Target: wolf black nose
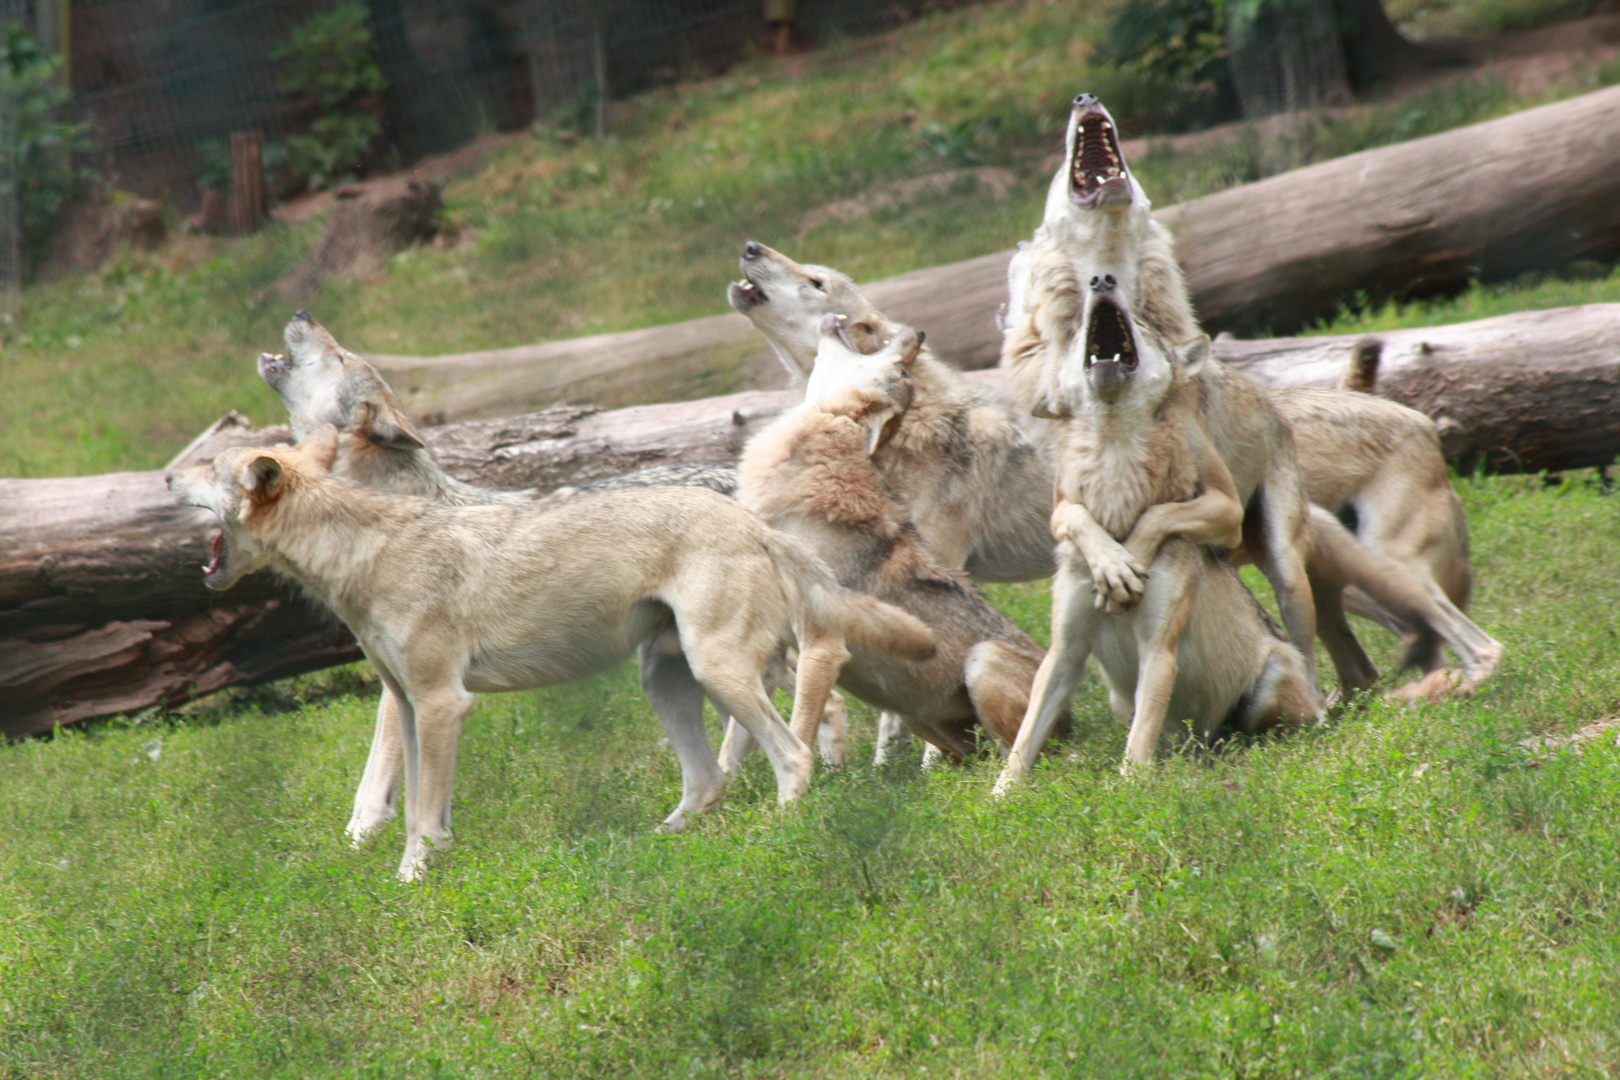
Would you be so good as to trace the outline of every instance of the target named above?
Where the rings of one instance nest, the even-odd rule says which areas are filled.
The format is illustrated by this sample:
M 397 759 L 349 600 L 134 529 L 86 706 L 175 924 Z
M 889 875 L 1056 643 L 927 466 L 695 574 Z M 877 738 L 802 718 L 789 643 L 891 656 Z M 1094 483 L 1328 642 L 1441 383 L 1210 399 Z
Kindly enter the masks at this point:
M 294 320 L 299 321 L 312 322 L 313 318 L 307 310 L 302 308 L 297 311 L 293 317 Z
M 167 470 L 164 475 L 164 482 L 166 487 L 172 486 L 172 481 L 175 474 L 173 470 Z
M 1087 107 L 1097 104 L 1098 99 L 1093 95 L 1089 93 L 1080 93 L 1074 100 L 1074 107 Z
M 762 245 L 753 241 L 748 241 L 745 244 L 743 257 L 748 260 L 753 260 L 763 255 L 764 249 Z

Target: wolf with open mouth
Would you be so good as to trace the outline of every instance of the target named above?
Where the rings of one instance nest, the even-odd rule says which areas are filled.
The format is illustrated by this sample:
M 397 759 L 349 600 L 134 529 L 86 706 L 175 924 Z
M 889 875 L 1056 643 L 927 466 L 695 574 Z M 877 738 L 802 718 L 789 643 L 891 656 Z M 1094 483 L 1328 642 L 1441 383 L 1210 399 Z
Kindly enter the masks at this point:
M 1472 579 L 1464 521 L 1449 482 L 1432 421 L 1421 413 L 1363 393 L 1303 387 L 1278 388 L 1262 393 L 1248 380 L 1211 360 L 1198 376 L 1205 426 L 1227 458 L 1247 500 L 1246 545 L 1277 588 L 1292 639 L 1301 646 L 1304 615 L 1290 548 L 1309 542 L 1306 558 L 1316 623 L 1345 689 L 1365 689 L 1378 675 L 1343 615 L 1346 609 L 1378 621 L 1408 640 L 1407 663 L 1425 669 L 1431 676 L 1396 693 L 1406 698 L 1473 688 L 1490 676 L 1502 655 L 1501 646 L 1463 614 Z M 1200 333 L 1169 232 L 1149 217 L 1151 205 L 1124 160 L 1113 119 L 1095 97 L 1082 93 L 1073 104 L 1062 163 L 1051 181 L 1042 225 L 1012 260 L 1003 359 L 1021 405 L 1040 415 L 1054 390 L 1038 335 L 1029 334 L 1031 306 L 1057 303 L 1081 321 L 1099 359 L 1133 347 L 1129 327 L 1116 319 L 1092 320 L 1096 295 L 1112 295 L 1173 344 Z M 1054 257 L 1069 264 L 1057 291 L 1034 267 L 1055 267 Z M 1444 669 L 1443 641 L 1462 661 L 1461 673 Z M 1292 448 L 1280 447 L 1277 431 L 1292 432 Z M 1308 503 L 1294 494 L 1300 481 Z

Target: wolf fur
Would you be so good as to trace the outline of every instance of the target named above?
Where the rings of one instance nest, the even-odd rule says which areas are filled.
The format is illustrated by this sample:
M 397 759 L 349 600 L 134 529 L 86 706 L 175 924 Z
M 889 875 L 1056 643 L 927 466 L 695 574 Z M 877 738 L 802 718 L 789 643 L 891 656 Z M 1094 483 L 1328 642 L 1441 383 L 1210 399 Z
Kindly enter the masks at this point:
M 926 662 L 901 661 L 853 645 L 838 684 L 868 702 L 900 715 L 908 729 L 956 761 L 973 752 L 976 729 L 982 726 L 1006 747 L 1016 734 L 1042 653 L 1029 637 L 960 580 L 960 574 L 929 550 L 874 462 L 885 442 L 904 427 L 904 413 L 912 402 L 911 370 L 920 362 L 920 334 L 902 327 L 876 355 L 865 356 L 841 338 L 840 319 L 832 314 L 823 319 L 821 348 L 807 390 L 807 400 L 749 441 L 740 464 L 739 501 L 768 524 L 800 539 L 827 562 L 842 585 L 912 613 L 933 631 L 938 648 Z M 731 767 L 746 748 L 746 735 L 733 726 L 721 754 L 722 767 Z
M 841 588 L 824 565 L 795 541 L 767 529 L 730 499 L 697 487 L 602 493 L 544 509 L 520 505 L 458 506 L 371 491 L 328 472 L 345 436 L 326 424 L 295 448 L 232 448 L 207 465 L 171 475 L 170 488 L 181 502 L 211 509 L 222 521 L 204 583 L 223 590 L 251 570 L 268 565 L 292 578 L 348 624 L 396 700 L 405 754 L 406 847 L 398 872 L 405 881 L 421 875 L 431 848 L 449 843 L 450 796 L 458 737 L 476 693 L 510 691 L 570 681 L 613 666 L 642 646 L 674 631 L 694 684 L 723 705 L 767 750 L 784 804 L 808 788 L 811 751 L 780 722 L 760 675 L 792 643 L 801 651 L 795 708 L 819 712 L 850 643 L 921 659 L 933 653 L 932 635 L 910 615 Z M 725 782 L 701 725 L 687 708 L 669 708 L 671 697 L 690 696 L 693 686 L 678 682 L 651 686 L 648 693 L 683 766 L 683 799 L 662 827 L 672 831 L 719 798 Z
M 1059 568 L 1053 586 L 1053 644 L 1041 664 L 1019 732 L 995 790 L 1002 794 L 1025 773 L 1079 683 L 1088 655 L 1098 657 L 1116 715 L 1130 725 L 1123 771 L 1150 764 L 1166 725 L 1207 741 L 1228 730 L 1255 733 L 1320 714 L 1314 684 L 1299 649 L 1279 637 L 1219 550 L 1238 541 L 1245 519 L 1225 463 L 1202 423 L 1196 372 L 1207 360 L 1208 338 L 1198 337 L 1173 358 L 1162 337 L 1143 323 L 1135 352 L 1117 359 L 1092 358 L 1084 340 L 1069 342 L 1055 378 L 1060 414 L 1058 496 L 1051 523 L 1059 544 Z M 1148 569 L 1135 604 L 1114 605 L 1104 563 L 1145 565 Z
M 1055 566 L 1046 529 L 1051 495 L 1051 464 L 1007 406 L 969 383 L 925 347 L 912 367 L 913 401 L 873 461 L 893 489 L 903 494 L 922 541 L 949 567 L 963 569 L 981 581 L 1022 581 L 1049 576 Z M 763 333 L 797 386 L 810 378 L 820 346 L 819 324 L 829 314 L 846 316 L 842 331 L 860 353 L 874 353 L 899 332 L 900 326 L 885 317 L 846 276 L 828 267 L 802 265 L 762 244 L 749 241 L 741 259 L 743 279 L 728 288 L 728 300 Z
M 285 329 L 286 355 L 261 355 L 258 371 L 287 406 L 296 438 L 330 422 L 344 433 L 331 472 L 373 490 L 416 496 L 451 505 L 545 505 L 556 500 L 549 496 L 537 500 L 532 490 L 499 490 L 462 483 L 446 473 L 413 427 L 385 379 L 367 361 L 342 347 L 307 311 L 300 310 Z M 386 684 L 380 696 L 373 740 L 345 832 L 356 844 L 394 817 L 397 789 L 405 763 L 396 702 Z M 724 490 L 735 488 L 735 468 L 699 463 L 659 466 L 576 485 L 568 495 L 587 490 L 632 489 L 665 482 Z M 681 678 L 686 662 L 667 637 L 638 650 L 643 688 Z M 831 694 L 827 707 L 828 721 L 819 734 L 821 752 L 831 763 L 842 764 L 847 714 L 840 696 Z M 791 664 L 772 669 L 778 685 L 792 686 Z M 700 697 L 685 703 L 701 717 L 702 702 Z
M 1305 568 L 1310 549 L 1309 512 L 1291 431 L 1253 382 L 1208 359 L 1192 375 L 1191 393 L 1198 406 L 1198 420 L 1215 452 L 1223 458 L 1243 514 L 1242 547 L 1272 583 L 1290 640 L 1301 654 L 1314 686 L 1315 605 Z M 1132 318 L 1129 295 L 1105 274 L 1089 274 L 1061 242 L 1037 242 L 1030 245 L 1028 306 L 1019 322 L 1009 327 L 1003 352 L 1013 366 L 1040 370 L 1031 407 L 1037 415 L 1063 418 L 1077 387 L 1060 385 L 1081 363 L 1139 354 L 1144 348 L 1138 328 L 1148 323 Z M 1146 563 L 1136 559 L 1094 566 L 1099 601 L 1116 610 L 1137 602 L 1143 593 Z M 1082 361 L 1072 361 L 1071 353 L 1083 353 Z
M 1384 624 L 1407 639 L 1406 662 L 1428 672 L 1424 678 L 1393 693 L 1411 699 L 1450 689 L 1471 690 L 1489 677 L 1502 656 L 1502 646 L 1464 616 L 1471 579 L 1465 524 L 1449 481 L 1431 420 L 1416 411 L 1371 396 L 1303 388 L 1278 388 L 1265 393 L 1271 405 L 1293 433 L 1300 475 L 1310 502 L 1311 540 L 1307 566 L 1318 630 L 1334 661 L 1342 688 L 1366 689 L 1378 676 L 1343 615 L 1345 608 Z M 1148 217 L 1150 206 L 1120 155 L 1110 116 L 1091 95 L 1080 95 L 1071 114 L 1064 163 L 1049 188 L 1045 217 L 1033 243 L 1021 247 L 1009 269 L 1008 342 L 1002 358 L 1022 408 L 1037 409 L 1048 388 L 1040 349 L 1016 328 L 1027 328 L 1031 295 L 1042 287 L 1032 272 L 1044 252 L 1058 247 L 1077 263 L 1075 277 L 1113 275 L 1126 302 L 1169 341 L 1187 340 L 1198 328 L 1169 233 Z M 1225 446 L 1250 423 L 1253 395 L 1218 364 L 1208 364 L 1204 383 L 1225 383 L 1225 393 L 1206 400 L 1206 427 Z M 1377 343 L 1364 341 L 1355 350 L 1341 389 L 1370 391 L 1377 378 Z M 1445 670 L 1441 642 L 1449 643 L 1462 662 L 1462 671 Z M 1210 407 L 1236 388 L 1235 409 Z

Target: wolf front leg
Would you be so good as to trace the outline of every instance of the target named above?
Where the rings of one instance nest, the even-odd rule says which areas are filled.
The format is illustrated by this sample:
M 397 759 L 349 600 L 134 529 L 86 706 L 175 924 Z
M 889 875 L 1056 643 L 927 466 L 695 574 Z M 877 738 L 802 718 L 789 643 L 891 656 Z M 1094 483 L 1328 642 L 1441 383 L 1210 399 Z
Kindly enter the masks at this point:
M 450 841 L 450 802 L 459 738 L 475 696 L 457 683 L 414 688 L 414 693 L 400 694 L 400 729 L 404 747 L 406 848 L 397 874 L 402 881 L 414 881 L 422 875 L 432 850 L 447 847 Z
M 1070 501 L 1059 496 L 1050 519 L 1052 535 L 1056 540 L 1073 546 L 1077 556 L 1086 566 L 1092 582 L 1094 606 L 1116 612 L 1129 607 L 1139 600 L 1145 587 L 1148 563 L 1135 557 L 1099 524 L 1082 503 Z
M 1026 710 L 1003 769 L 992 792 L 996 797 L 1004 794 L 1021 779 L 1038 754 L 1058 720 L 1067 713 L 1069 702 L 1082 676 L 1099 620 L 1108 617 L 1097 609 L 1091 571 L 1072 544 L 1064 543 L 1060 550 L 1060 567 L 1053 583 L 1052 643 L 1037 670 Z
M 1192 612 L 1194 598 L 1193 577 L 1203 556 L 1189 543 L 1157 559 L 1151 567 L 1155 579 L 1131 619 L 1131 631 L 1136 638 L 1138 662 L 1133 711 L 1121 773 L 1128 776 L 1153 762 L 1175 687 L 1178 671 L 1177 648 Z
M 395 816 L 398 790 L 404 767 L 404 753 L 400 734 L 398 700 L 385 684 L 381 692 L 371 746 L 361 780 L 356 791 L 351 817 L 344 832 L 356 847 Z

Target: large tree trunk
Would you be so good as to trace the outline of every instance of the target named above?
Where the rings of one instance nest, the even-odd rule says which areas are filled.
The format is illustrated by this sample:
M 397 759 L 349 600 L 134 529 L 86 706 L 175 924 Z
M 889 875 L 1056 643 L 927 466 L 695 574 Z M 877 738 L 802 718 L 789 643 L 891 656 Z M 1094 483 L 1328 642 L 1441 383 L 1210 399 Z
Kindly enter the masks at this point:
M 158 471 L 67 479 L 0 480 L 0 686 L 0 732 L 13 736 L 45 731 L 60 723 L 186 699 L 216 689 L 299 673 L 352 659 L 359 653 L 346 632 L 269 574 L 250 577 L 225 594 L 209 594 L 199 571 L 213 524 L 210 514 L 176 505 Z M 1609 464 L 1620 451 L 1620 304 L 1507 315 L 1474 323 L 1384 333 L 1380 391 L 1436 416 L 1447 456 L 1466 467 L 1482 456 L 1492 469 L 1550 469 Z M 591 406 L 558 406 L 527 416 L 427 428 L 424 435 L 446 468 L 461 479 L 492 486 L 541 489 L 666 461 L 735 461 L 745 441 L 796 400 L 796 394 L 780 390 L 607 411 Z M 1357 337 L 1216 341 L 1215 354 L 1267 386 L 1337 385 Z M 232 414 L 206 432 L 171 464 L 206 461 L 226 445 L 262 445 L 286 439 L 286 428 L 254 429 Z M 1003 386 L 1000 371 L 981 371 L 968 377 L 995 390 Z
M 1196 307 L 1209 332 L 1293 331 L 1334 311 L 1358 292 L 1375 299 L 1438 293 L 1583 258 L 1608 259 L 1620 255 L 1620 87 L 1489 122 L 1312 166 L 1162 210 L 1155 216 L 1172 227 Z M 436 358 L 371 356 L 392 379 L 410 411 L 437 421 L 504 415 L 561 401 L 592 401 L 608 406 L 697 397 L 734 388 L 780 386 L 784 377 L 776 359 L 742 316 L 730 314 L 637 331 Z M 992 317 L 1005 296 L 1008 253 L 998 253 L 871 283 L 866 292 L 890 317 L 925 330 L 945 358 L 969 370 L 994 365 L 1001 343 Z

